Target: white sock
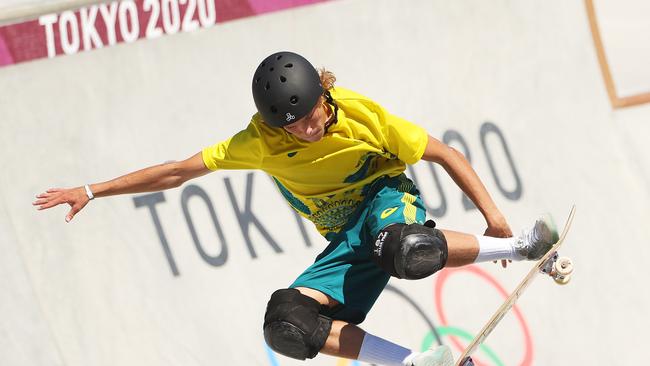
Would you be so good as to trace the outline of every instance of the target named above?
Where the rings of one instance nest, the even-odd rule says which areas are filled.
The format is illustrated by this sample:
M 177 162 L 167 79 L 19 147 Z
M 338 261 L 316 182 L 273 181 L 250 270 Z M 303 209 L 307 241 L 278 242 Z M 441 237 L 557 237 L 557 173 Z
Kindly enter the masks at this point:
M 367 363 L 372 363 L 385 366 L 406 366 L 410 365 L 410 361 L 417 353 L 391 342 L 367 333 L 366 333 L 363 340 L 361 348 L 359 353 L 358 360 Z
M 518 238 L 498 238 L 486 236 L 481 236 L 477 235 L 476 237 L 479 245 L 479 254 L 473 263 L 478 263 L 499 260 L 505 259 L 518 261 L 524 259 L 519 255 L 517 254 L 514 247 L 514 244 Z

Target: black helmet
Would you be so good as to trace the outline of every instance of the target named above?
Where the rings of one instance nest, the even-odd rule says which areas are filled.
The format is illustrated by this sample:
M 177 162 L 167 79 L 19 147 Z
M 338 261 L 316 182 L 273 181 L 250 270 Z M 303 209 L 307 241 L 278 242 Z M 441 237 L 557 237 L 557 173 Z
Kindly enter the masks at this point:
M 282 127 L 292 123 L 308 114 L 318 102 L 319 97 L 323 94 L 323 90 L 318 73 L 308 60 L 297 54 L 290 52 L 279 52 L 271 55 L 262 61 L 255 72 L 252 83 L 252 91 L 255 104 L 264 121 L 273 127 Z

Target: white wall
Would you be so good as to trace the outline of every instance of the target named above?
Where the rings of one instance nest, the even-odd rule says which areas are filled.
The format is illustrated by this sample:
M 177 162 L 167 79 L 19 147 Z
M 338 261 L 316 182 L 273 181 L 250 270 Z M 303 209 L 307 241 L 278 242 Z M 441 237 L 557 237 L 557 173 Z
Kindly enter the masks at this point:
M 563 254 L 573 257 L 577 270 L 572 283 L 562 288 L 546 278 L 537 279 L 518 305 L 532 341 L 529 349 L 516 316 L 507 317 L 486 343 L 505 365 L 526 364 L 570 364 L 632 364 L 648 340 L 650 294 L 644 287 L 648 272 L 650 150 L 646 143 L 650 110 L 645 106 L 615 112 L 610 108 L 599 70 L 582 1 L 425 1 L 343 0 L 221 24 L 210 29 L 0 69 L 1 174 L 0 179 L 0 365 L 296 365 L 301 363 L 266 353 L 260 329 L 264 308 L 271 291 L 288 285 L 326 245 L 307 222 L 306 241 L 292 213 L 264 174 L 253 173 L 252 211 L 284 252 L 276 253 L 253 225 L 249 231 L 258 258 L 249 253 L 225 184 L 229 180 L 240 208 L 246 197 L 247 172 L 218 172 L 191 182 L 208 194 L 226 241 L 220 242 L 205 202 L 193 197 L 187 205 L 205 252 L 216 259 L 227 247 L 226 263 L 215 268 L 201 258 L 194 244 L 180 203 L 184 186 L 146 199 L 165 199 L 154 206 L 179 275 L 174 275 L 148 208 L 134 205 L 145 194 L 95 200 L 68 225 L 64 221 L 67 207 L 38 213 L 30 204 L 35 194 L 54 186 L 70 187 L 103 180 L 149 165 L 187 157 L 243 128 L 254 109 L 249 90 L 252 71 L 266 54 L 281 49 L 294 50 L 336 73 L 339 83 L 376 99 L 393 112 L 418 123 L 440 139 L 448 129 L 456 131 L 466 140 L 473 164 L 516 232 L 530 224 L 538 214 L 549 210 L 561 225 L 574 202 L 579 210 Z M 449 326 L 469 332 L 477 331 L 502 300 L 498 290 L 468 270 L 451 273 L 440 295 Z M 418 349 L 430 329 L 412 305 L 393 290 L 385 293 L 362 326 L 369 331 Z M 480 129 L 489 120 L 503 133 L 520 180 L 521 196 L 511 200 L 499 191 L 481 144 Z M 466 211 L 453 182 L 438 168 L 447 209 L 437 220 L 440 227 L 479 233 L 486 228 L 477 210 Z M 444 323 L 434 298 L 441 275 L 420 281 L 390 281 L 393 287 L 405 293 L 436 327 Z M 518 262 L 506 270 L 489 263 L 476 267 L 506 289 L 512 289 L 531 266 Z M 505 191 L 513 191 L 517 186 L 498 139 L 489 134 L 487 142 Z M 426 164 L 418 164 L 415 171 L 426 201 L 433 207 L 443 202 Z M 320 355 L 312 365 L 346 365 Z

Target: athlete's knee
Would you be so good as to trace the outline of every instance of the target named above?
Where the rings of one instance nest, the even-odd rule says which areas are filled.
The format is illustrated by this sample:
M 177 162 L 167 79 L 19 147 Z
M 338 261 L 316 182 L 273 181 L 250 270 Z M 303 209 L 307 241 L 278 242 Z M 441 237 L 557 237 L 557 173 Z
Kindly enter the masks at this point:
M 274 292 L 267 306 L 263 327 L 265 340 L 269 347 L 275 351 L 288 357 L 301 360 L 314 358 L 325 344 L 331 328 L 332 320 L 320 314 L 321 305 L 316 300 L 302 294 L 297 289 L 282 289 Z
M 374 244 L 372 256 L 374 261 L 383 269 L 394 277 L 408 279 L 420 279 L 428 276 L 438 271 L 444 267 L 448 256 L 447 243 L 443 232 L 435 228 L 435 223 L 429 219 L 425 225 L 415 224 L 393 224 L 380 231 Z

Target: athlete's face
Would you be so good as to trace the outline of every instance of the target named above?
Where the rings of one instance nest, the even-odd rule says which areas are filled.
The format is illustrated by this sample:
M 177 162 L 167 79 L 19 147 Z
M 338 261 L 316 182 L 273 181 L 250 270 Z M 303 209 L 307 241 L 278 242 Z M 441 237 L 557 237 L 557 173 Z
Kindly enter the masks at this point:
M 300 139 L 309 142 L 317 142 L 323 138 L 325 131 L 325 124 L 328 118 L 326 106 L 323 104 L 322 99 L 317 102 L 315 107 L 304 117 L 291 124 L 282 127 L 288 132 Z

